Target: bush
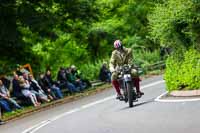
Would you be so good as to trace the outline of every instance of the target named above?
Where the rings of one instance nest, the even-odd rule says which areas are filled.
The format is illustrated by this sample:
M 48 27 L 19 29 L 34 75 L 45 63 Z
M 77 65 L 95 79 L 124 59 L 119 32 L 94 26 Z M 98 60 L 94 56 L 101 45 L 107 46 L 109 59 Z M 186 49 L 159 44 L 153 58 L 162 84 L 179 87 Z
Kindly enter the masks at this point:
M 80 68 L 82 75 L 83 78 L 88 78 L 86 79 L 93 80 L 98 79 L 99 74 L 100 70 L 101 67 L 104 61 L 104 60 L 97 60 L 99 61 L 94 62 L 96 63 L 91 63 L 85 64 L 81 66 L 80 67 Z M 105 60 L 107 63 L 107 68 L 108 66 L 109 61 L 107 61 L 110 59 L 106 59 L 108 60 Z
M 189 90 L 200 89 L 200 52 L 194 49 L 191 49 L 185 52 L 181 51 L 180 53 L 180 51 L 174 54 L 166 60 L 166 71 L 164 77 L 166 81 L 167 89 L 168 91 L 177 90 L 182 90 L 180 89 Z
M 133 63 L 139 66 L 143 69 L 144 73 L 147 73 L 147 67 L 152 64 L 156 63 L 161 60 L 160 55 L 160 51 L 158 50 L 151 51 L 145 50 L 137 50 L 139 51 L 135 51 L 133 54 L 135 55 L 133 55 L 134 61 Z

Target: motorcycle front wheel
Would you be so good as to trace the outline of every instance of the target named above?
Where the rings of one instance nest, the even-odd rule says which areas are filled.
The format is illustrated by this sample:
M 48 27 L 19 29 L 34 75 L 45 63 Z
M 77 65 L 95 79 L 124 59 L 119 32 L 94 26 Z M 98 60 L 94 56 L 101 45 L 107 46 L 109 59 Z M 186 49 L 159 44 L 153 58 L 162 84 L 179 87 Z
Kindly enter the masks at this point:
M 131 82 L 127 82 L 126 84 L 128 96 L 128 99 L 129 107 L 133 107 L 133 90 Z

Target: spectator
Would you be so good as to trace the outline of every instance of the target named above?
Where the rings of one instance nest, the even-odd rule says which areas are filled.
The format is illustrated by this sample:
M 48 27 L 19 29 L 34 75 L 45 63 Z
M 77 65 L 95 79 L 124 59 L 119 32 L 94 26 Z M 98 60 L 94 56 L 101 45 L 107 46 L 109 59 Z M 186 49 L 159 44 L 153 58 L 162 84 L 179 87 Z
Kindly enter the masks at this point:
M 85 83 L 84 85 L 81 79 L 76 77 L 73 73 L 72 75 L 71 69 L 72 70 L 71 68 L 67 68 L 66 71 L 66 76 L 68 81 L 75 85 L 75 87 L 79 89 L 81 91 L 83 91 L 86 87 Z
M 77 70 L 77 67 L 74 65 L 72 65 L 71 68 L 71 72 L 74 76 L 82 81 L 82 82 L 86 87 L 87 88 L 92 86 L 89 80 L 85 78 L 82 77 L 81 74 L 80 70 Z
M 63 97 L 63 95 L 60 89 L 57 85 L 57 83 L 53 81 L 51 75 L 51 71 L 49 70 L 48 69 L 45 75 L 45 78 L 48 86 L 54 93 L 58 99 L 64 98 Z
M 21 89 L 22 94 L 26 97 L 29 98 L 30 98 L 31 101 L 35 107 L 38 106 L 40 106 L 40 104 L 37 99 L 35 94 L 30 91 L 30 85 L 27 80 L 25 80 L 21 75 L 19 78 L 19 82 Z
M 49 102 L 50 101 L 47 96 L 48 95 L 45 95 L 44 91 L 43 91 L 38 83 L 33 77 L 33 75 L 29 74 L 29 80 L 31 88 L 31 92 L 32 92 L 43 102 Z
M 43 73 L 41 73 L 39 77 L 39 78 L 38 82 L 42 89 L 48 97 L 51 101 L 52 100 L 56 99 L 56 97 L 50 88 L 47 80 Z
M 100 80 L 104 82 L 111 82 L 111 73 L 107 67 L 105 62 L 104 62 L 100 70 L 99 77 Z
M 0 98 L 8 102 L 9 103 L 15 107 L 13 108 L 20 109 L 21 109 L 21 107 L 15 100 L 10 97 L 10 93 L 6 87 L 4 85 L 1 79 L 0 81 Z
M 76 88 L 74 84 L 70 83 L 67 79 L 65 69 L 61 67 L 57 75 L 57 79 L 60 87 L 62 88 L 66 88 L 69 89 L 70 93 L 77 92 L 81 91 L 77 88 Z
M 8 102 L 5 100 L 0 98 L 0 107 L 7 112 L 11 112 L 12 111 L 10 107 Z
M 19 82 L 19 76 L 18 75 L 14 73 L 14 76 L 12 82 L 12 95 L 21 101 L 21 104 L 28 105 L 32 104 L 31 100 L 30 99 L 26 99 L 28 98 L 26 97 L 22 94 L 21 88 Z
M 15 73 L 12 81 L 13 95 L 18 98 L 22 97 L 23 96 L 21 92 L 21 89 L 19 83 L 19 76 L 16 74 Z

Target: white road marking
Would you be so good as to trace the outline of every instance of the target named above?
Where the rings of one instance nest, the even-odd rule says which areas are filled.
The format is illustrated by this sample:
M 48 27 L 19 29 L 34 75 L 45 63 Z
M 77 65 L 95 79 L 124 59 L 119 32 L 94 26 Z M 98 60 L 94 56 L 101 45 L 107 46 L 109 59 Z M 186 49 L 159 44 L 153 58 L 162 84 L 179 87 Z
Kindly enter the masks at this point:
M 194 98 L 190 99 L 192 98 L 187 99 L 183 98 L 185 99 L 162 99 L 160 98 L 168 93 L 169 92 L 164 92 L 164 93 L 157 97 L 154 101 L 161 102 L 174 102 L 172 103 L 179 102 L 186 102 L 199 101 L 200 99 L 200 98 Z
M 59 115 L 47 120 L 41 122 L 23 131 L 22 133 L 34 133 L 40 129 L 41 128 L 51 123 L 52 122 L 57 120 L 63 117 L 71 114 L 82 110 L 88 108 L 89 108 L 96 105 L 107 101 L 115 98 L 116 96 L 117 95 L 113 95 L 108 97 L 107 97 L 103 99 L 90 103 L 82 106 L 78 108 L 73 109 L 69 111 Z M 164 82 L 164 80 L 159 80 L 161 81 L 154 82 L 150 84 L 142 86 L 141 89 L 145 89 L 146 88 L 151 87 Z

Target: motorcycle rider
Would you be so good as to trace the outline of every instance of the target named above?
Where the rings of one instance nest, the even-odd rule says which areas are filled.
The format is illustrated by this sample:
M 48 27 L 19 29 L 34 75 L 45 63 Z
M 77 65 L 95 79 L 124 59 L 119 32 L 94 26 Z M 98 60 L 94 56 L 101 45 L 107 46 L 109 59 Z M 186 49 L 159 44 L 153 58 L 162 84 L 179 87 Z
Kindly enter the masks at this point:
M 117 68 L 124 65 L 125 64 L 130 64 L 130 66 L 133 62 L 132 61 L 132 49 L 130 48 L 125 48 L 122 44 L 120 40 L 116 40 L 114 43 L 114 47 L 115 49 L 112 53 L 111 60 L 110 58 L 110 63 L 109 65 L 111 73 L 112 73 L 111 78 L 112 85 L 115 89 L 117 93 L 117 99 L 122 100 L 123 100 L 123 97 L 120 91 L 120 85 L 117 79 L 119 74 L 117 71 Z M 131 76 L 132 74 L 134 84 L 136 88 L 136 90 L 138 97 L 142 97 L 140 96 L 145 94 L 144 93 L 140 91 L 140 87 L 139 82 L 141 81 L 137 73 L 137 70 L 133 68 L 131 71 Z

